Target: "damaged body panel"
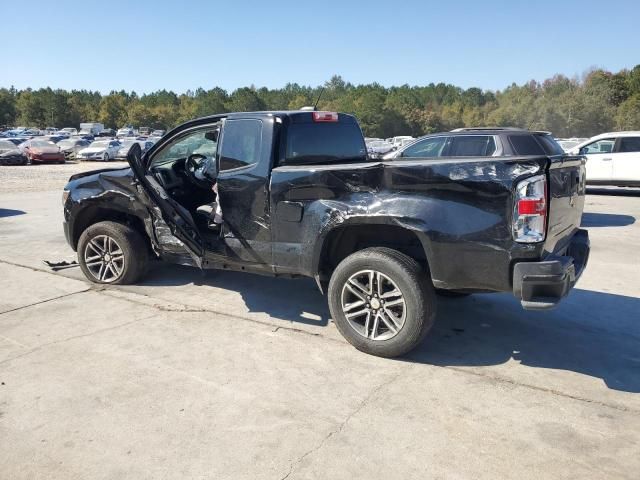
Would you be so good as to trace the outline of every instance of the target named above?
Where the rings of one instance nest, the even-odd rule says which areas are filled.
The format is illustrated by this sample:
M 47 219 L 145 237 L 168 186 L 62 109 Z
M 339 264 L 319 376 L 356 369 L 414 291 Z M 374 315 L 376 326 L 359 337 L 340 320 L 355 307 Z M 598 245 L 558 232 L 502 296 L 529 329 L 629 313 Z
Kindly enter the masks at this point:
M 104 169 L 72 176 L 66 188 L 70 192 L 64 204 L 64 230 L 67 241 L 75 251 L 81 234 L 90 225 L 98 221 L 113 220 L 136 224 L 137 228 L 142 228 L 149 238 L 152 250 L 159 256 L 170 256 L 180 264 L 197 266 L 188 253 L 183 242 L 178 239 L 164 220 L 158 207 L 154 206 L 148 196 L 136 180 L 130 168 L 122 169 Z
M 544 170 L 547 158 L 518 159 L 508 158 L 494 158 L 489 162 L 479 159 L 398 161 L 312 167 L 279 167 L 273 170 L 271 184 L 271 201 L 276 210 L 274 221 L 274 263 L 277 271 L 296 271 L 326 281 L 327 267 L 342 258 L 332 258 L 336 251 L 327 251 L 327 241 L 352 227 L 366 228 L 365 241 L 375 241 L 376 231 L 382 225 L 410 231 L 422 247 L 434 284 L 439 288 L 493 290 L 500 291 L 510 289 L 510 265 L 513 260 L 540 257 L 542 245 L 525 245 L 514 242 L 510 229 L 514 186 L 519 180 Z M 283 204 L 298 204 L 303 213 L 297 222 L 283 217 L 279 206 Z

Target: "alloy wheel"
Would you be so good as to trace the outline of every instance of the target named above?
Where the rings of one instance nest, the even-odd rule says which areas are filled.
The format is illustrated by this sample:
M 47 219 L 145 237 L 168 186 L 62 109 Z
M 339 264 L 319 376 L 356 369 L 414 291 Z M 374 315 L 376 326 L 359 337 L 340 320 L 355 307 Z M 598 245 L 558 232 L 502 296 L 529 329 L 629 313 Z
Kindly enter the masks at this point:
M 342 311 L 349 324 L 357 333 L 366 338 L 378 341 L 391 339 L 397 335 L 404 325 L 406 318 L 406 304 L 403 294 L 392 279 L 381 272 L 374 270 L 363 270 L 351 275 L 342 288 L 341 299 Z
M 124 252 L 118 244 L 112 237 L 105 235 L 98 235 L 90 240 L 85 247 L 84 258 L 86 267 L 94 278 L 101 282 L 107 283 L 111 283 L 117 280 L 123 274 L 125 263 Z

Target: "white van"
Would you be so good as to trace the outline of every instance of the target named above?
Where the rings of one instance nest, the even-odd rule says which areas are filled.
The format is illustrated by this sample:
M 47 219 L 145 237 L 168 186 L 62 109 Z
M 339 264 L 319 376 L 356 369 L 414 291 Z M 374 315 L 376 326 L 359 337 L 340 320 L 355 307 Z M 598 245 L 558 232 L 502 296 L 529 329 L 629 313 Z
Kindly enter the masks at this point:
M 583 155 L 587 158 L 586 171 L 586 180 L 588 184 L 622 186 L 640 186 L 640 131 L 627 131 L 606 133 L 590 138 L 571 149 L 569 153 L 576 155 Z
M 80 134 L 87 134 L 96 136 L 104 129 L 104 125 L 100 123 L 89 122 L 87 123 L 80 123 Z

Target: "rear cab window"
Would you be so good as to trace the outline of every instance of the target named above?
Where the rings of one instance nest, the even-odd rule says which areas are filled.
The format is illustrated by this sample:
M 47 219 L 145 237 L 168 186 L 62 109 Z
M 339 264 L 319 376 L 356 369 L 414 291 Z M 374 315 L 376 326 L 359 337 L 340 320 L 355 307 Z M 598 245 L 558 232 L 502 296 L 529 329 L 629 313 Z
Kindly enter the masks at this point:
M 338 121 L 315 121 L 311 112 L 307 114 L 297 115 L 292 117 L 281 143 L 280 165 L 297 165 L 326 164 L 346 162 L 363 162 L 368 160 L 364 138 L 358 125 L 352 117 L 338 114 Z

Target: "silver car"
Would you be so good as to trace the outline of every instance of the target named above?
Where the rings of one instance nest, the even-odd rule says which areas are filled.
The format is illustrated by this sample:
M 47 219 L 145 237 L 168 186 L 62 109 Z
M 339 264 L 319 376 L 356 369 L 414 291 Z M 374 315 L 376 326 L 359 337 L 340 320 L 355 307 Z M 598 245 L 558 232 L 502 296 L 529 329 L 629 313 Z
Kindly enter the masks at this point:
M 90 142 L 86 140 L 82 139 L 66 139 L 58 142 L 57 146 L 58 145 L 68 161 L 70 159 L 75 159 L 78 152 L 83 149 L 89 146 Z

